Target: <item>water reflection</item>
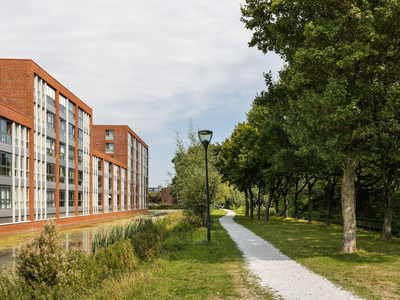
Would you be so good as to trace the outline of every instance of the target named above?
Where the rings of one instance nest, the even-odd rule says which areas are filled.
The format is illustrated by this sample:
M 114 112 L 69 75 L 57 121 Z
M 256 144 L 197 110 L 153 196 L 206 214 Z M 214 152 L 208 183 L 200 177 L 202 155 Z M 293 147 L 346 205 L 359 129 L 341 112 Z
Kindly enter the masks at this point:
M 74 246 L 82 247 L 85 251 L 90 252 L 91 250 L 92 240 L 95 235 L 116 225 L 128 223 L 130 221 L 142 216 L 136 215 L 123 218 L 85 223 L 72 226 L 64 227 L 58 229 L 61 237 L 67 248 Z M 16 254 L 21 244 L 25 242 L 37 232 L 27 233 L 4 237 L 0 237 L 0 274 L 5 274 L 10 275 L 14 263 L 11 257 Z M 149 217 L 159 218 L 168 214 L 168 211 L 149 211 Z

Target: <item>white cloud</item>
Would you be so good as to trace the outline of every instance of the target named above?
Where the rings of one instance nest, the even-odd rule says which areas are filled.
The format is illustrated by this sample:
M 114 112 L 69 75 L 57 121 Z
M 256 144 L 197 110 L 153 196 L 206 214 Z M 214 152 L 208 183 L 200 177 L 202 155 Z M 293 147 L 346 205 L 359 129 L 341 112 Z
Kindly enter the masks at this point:
M 186 132 L 186 128 L 174 128 L 174 126 L 186 126 L 190 117 L 202 121 L 204 116 L 223 119 L 224 125 L 233 127 L 239 115 L 244 115 L 257 92 L 263 88 L 262 72 L 281 69 L 281 61 L 274 55 L 264 55 L 255 49 L 249 49 L 247 44 L 252 35 L 240 21 L 240 4 L 235 0 L 172 0 L 168 1 L 156 0 L 137 1 L 119 0 L 109 1 L 89 0 L 81 1 L 73 0 L 63 1 L 45 0 L 27 1 L 3 1 L 0 13 L 0 57 L 11 58 L 31 58 L 93 109 L 95 123 L 127 124 L 140 135 L 146 135 L 147 142 L 155 147 L 175 137 L 174 129 Z M 157 182 L 165 179 L 155 178 Z M 233 117 L 229 124 L 229 116 Z

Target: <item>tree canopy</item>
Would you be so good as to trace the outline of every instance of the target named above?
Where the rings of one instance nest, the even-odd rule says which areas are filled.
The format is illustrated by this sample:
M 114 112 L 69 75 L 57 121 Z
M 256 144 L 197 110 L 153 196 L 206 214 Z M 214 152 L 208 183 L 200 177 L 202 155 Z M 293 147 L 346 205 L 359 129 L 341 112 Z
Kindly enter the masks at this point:
M 249 44 L 264 52 L 273 51 L 279 54 L 286 63 L 286 67 L 280 74 L 278 84 L 285 93 L 287 122 L 296 132 L 295 139 L 300 142 L 300 147 L 314 146 L 322 158 L 343 167 L 342 194 L 342 209 L 344 222 L 343 243 L 342 251 L 351 252 L 356 251 L 356 236 L 354 183 L 357 163 L 381 152 L 380 141 L 391 143 L 398 140 L 399 132 L 399 93 L 400 59 L 399 36 L 400 9 L 397 1 L 335 1 L 307 0 L 294 2 L 286 0 L 272 1 L 248 0 L 242 8 L 242 20 L 247 28 L 253 31 L 253 36 Z

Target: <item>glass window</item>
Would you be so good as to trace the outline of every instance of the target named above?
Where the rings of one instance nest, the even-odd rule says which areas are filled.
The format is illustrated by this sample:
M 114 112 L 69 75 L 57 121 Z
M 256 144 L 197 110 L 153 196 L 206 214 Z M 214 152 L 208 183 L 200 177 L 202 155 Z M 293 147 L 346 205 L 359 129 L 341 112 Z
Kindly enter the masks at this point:
M 78 111 L 78 120 L 79 124 L 83 124 L 83 110 L 79 108 Z
M 102 169 L 102 159 L 98 158 L 97 157 L 98 163 L 98 170 L 101 171 Z
M 106 140 L 114 140 L 114 130 L 106 130 Z
M 69 140 L 70 138 L 73 142 L 74 141 L 75 135 L 75 126 L 73 124 L 69 123 L 68 124 L 68 128 Z
M 11 122 L 2 118 L 0 118 L 0 141 L 6 143 L 11 144 Z
M 66 156 L 66 145 L 62 143 L 60 143 L 59 151 L 60 159 L 65 160 Z
M 51 164 L 47 164 L 47 181 L 51 182 L 55 182 L 55 176 L 56 174 L 55 169 L 55 165 Z
M 83 193 L 82 192 L 78 192 L 78 206 L 82 206 L 83 198 Z
M 66 112 L 66 98 L 60 94 L 59 97 L 59 110 L 63 113 L 65 114 Z
M 59 193 L 59 206 L 61 207 L 65 207 L 66 193 L 66 191 L 64 190 L 60 190 Z
M 52 112 L 47 111 L 47 130 L 49 130 L 55 132 L 55 126 L 56 128 L 55 119 L 56 118 L 55 114 L 51 113 Z
M 82 186 L 83 180 L 83 171 L 78 171 L 78 185 Z
M 72 185 L 75 183 L 75 170 L 73 169 L 69 169 L 68 172 L 68 183 Z
M 65 183 L 66 170 L 64 166 L 60 166 L 59 182 L 61 183 Z
M 60 126 L 59 131 L 61 136 L 66 137 L 66 121 L 60 118 Z
M 98 206 L 102 206 L 102 194 L 98 194 Z
M 47 137 L 46 143 L 47 155 L 54 157 L 55 157 L 55 140 L 48 138 Z
M 75 192 L 73 191 L 69 191 L 68 202 L 68 206 L 71 207 L 75 206 Z
M 114 144 L 112 143 L 106 143 L 105 145 L 106 147 L 106 151 L 104 152 L 109 153 L 114 153 Z
M 0 175 L 7 176 L 11 176 L 11 154 L 8 153 L 0 152 Z
M 100 174 L 98 177 L 98 188 L 102 188 L 102 177 Z
M 10 209 L 12 208 L 11 203 L 12 205 L 11 198 L 11 187 L 9 186 L 0 186 L 0 209 Z
M 51 98 L 51 97 L 47 95 L 47 103 L 52 106 L 54 107 L 55 105 L 55 100 Z
M 71 146 L 69 146 L 69 151 L 68 158 L 70 162 L 75 162 L 75 148 Z
M 78 163 L 79 165 L 83 165 L 83 152 L 82 150 L 78 150 Z
M 69 101 L 68 102 L 68 114 L 70 118 L 75 119 L 75 106 L 76 106 L 73 102 Z
M 26 157 L 26 177 L 29 178 L 29 159 L 30 158 Z
M 47 103 L 54 107 L 55 107 L 55 92 L 56 92 L 52 87 L 48 86 L 47 87 Z
M 25 133 L 26 131 L 26 148 L 29 148 L 29 130 L 27 127 Z
M 55 207 L 55 191 L 53 190 L 47 190 L 47 206 L 48 208 Z
M 78 144 L 83 145 L 83 131 L 80 129 L 78 129 Z

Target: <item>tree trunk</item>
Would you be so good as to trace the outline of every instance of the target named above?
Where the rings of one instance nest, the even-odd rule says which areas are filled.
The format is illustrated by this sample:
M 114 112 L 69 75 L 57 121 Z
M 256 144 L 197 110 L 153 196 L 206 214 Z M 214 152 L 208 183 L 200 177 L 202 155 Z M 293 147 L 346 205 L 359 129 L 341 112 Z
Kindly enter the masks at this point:
M 356 252 L 356 224 L 355 201 L 355 195 L 354 191 L 355 183 L 355 179 L 356 161 L 348 158 L 345 167 L 342 180 L 341 199 L 342 205 L 343 227 L 342 252 L 351 253 Z
M 394 191 L 394 189 L 392 188 L 386 183 L 384 187 L 384 193 L 385 209 L 385 213 L 383 226 L 382 231 L 382 238 L 386 240 L 390 240 L 392 237 L 392 216 L 393 212 L 392 195 Z
M 284 194 L 284 203 L 285 205 L 284 216 L 286 220 L 288 217 L 288 195 L 290 187 L 290 183 L 288 179 L 287 186 L 287 187 Z
M 273 195 L 273 189 L 270 189 L 269 192 L 268 198 L 265 211 L 264 222 L 268 222 L 269 220 L 269 209 L 272 201 Z
M 295 207 L 294 220 L 297 221 L 298 217 L 298 194 L 299 196 L 298 187 L 299 179 L 296 179 L 295 184 Z
M 275 205 L 276 209 L 275 207 L 276 213 L 276 217 L 280 217 L 279 204 L 279 200 L 280 196 L 276 197 L 275 198 Z
M 253 193 L 251 188 L 249 188 L 250 205 L 250 218 L 253 218 L 254 216 L 254 202 Z
M 249 200 L 248 193 L 247 189 L 244 189 L 245 197 L 245 217 L 249 217 Z
M 311 177 L 310 179 L 308 175 L 306 175 L 308 190 L 308 223 L 311 223 L 312 221 L 312 215 L 313 203 L 312 188 L 315 182 L 314 180 L 314 183 L 311 183 Z
M 328 227 L 330 224 L 330 220 L 332 208 L 333 199 L 334 199 L 335 188 L 336 182 L 334 177 L 332 183 L 329 182 L 329 179 L 328 181 L 329 185 L 330 191 L 327 201 L 326 212 L 326 216 L 325 223 Z
M 257 220 L 260 220 L 261 208 L 261 195 L 260 193 L 261 189 L 259 184 L 258 191 L 258 207 L 257 216 Z

